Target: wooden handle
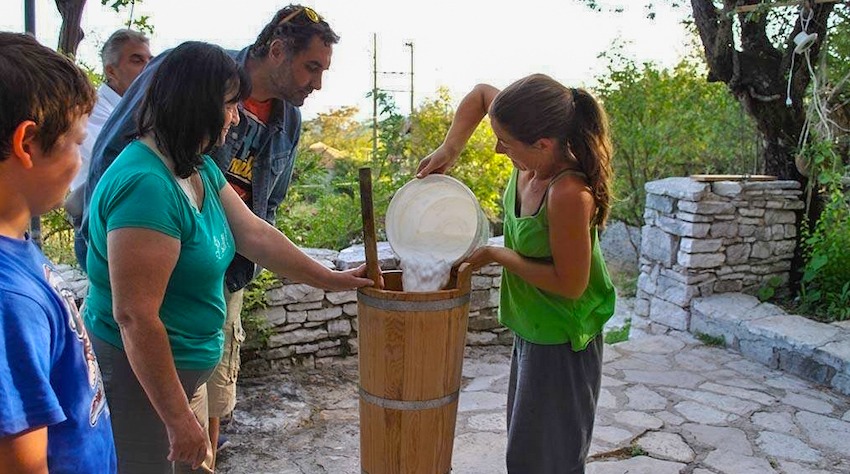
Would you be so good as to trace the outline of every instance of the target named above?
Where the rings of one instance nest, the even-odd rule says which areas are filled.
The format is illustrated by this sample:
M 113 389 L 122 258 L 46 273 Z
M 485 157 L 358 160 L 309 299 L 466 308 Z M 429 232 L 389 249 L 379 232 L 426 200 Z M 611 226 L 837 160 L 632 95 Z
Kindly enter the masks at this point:
M 472 264 L 466 262 L 462 262 L 457 269 L 457 288 L 463 293 L 467 293 L 471 291 Z
M 365 167 L 359 169 L 359 181 L 363 227 L 364 246 L 367 269 L 367 277 L 373 280 L 375 288 L 379 288 L 381 272 L 378 259 L 373 205 L 371 168 Z

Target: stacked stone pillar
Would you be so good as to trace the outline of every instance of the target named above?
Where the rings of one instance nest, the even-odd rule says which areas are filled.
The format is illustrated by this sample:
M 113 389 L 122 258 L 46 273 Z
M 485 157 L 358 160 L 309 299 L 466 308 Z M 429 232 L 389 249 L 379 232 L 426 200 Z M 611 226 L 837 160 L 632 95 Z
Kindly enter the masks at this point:
M 690 307 L 692 299 L 717 293 L 740 292 L 753 294 L 766 285 L 783 287 L 787 284 L 797 240 L 797 214 L 804 206 L 800 184 L 795 181 L 735 181 L 701 182 L 688 178 L 668 178 L 646 184 L 646 206 L 642 236 L 639 278 L 635 310 L 638 315 L 647 316 L 653 323 L 679 330 L 688 330 L 690 321 Z

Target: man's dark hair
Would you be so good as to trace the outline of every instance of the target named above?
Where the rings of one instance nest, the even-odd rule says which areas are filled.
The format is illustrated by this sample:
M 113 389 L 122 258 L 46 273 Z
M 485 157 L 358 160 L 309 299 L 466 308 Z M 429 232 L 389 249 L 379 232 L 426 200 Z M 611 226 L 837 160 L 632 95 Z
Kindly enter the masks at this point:
M 165 57 L 153 76 L 139 112 L 138 128 L 141 135 L 151 132 L 159 149 L 174 161 L 175 173 L 182 178 L 190 176 L 203 162 L 202 154 L 208 153 L 216 144 L 224 125 L 224 111 L 226 103 L 234 103 L 250 97 L 250 78 L 221 47 L 201 42 L 185 42 L 174 49 Z
M 50 153 L 58 138 L 69 131 L 74 121 L 83 115 L 92 112 L 96 99 L 96 92 L 83 71 L 68 58 L 42 45 L 29 35 L 14 33 L 0 32 L 0 108 L 0 161 L 4 160 L 11 154 L 11 139 L 16 128 L 24 121 L 31 120 L 37 124 L 36 140 L 45 153 Z
M 313 37 L 317 36 L 328 46 L 335 44 L 339 41 L 339 37 L 322 17 L 318 16 L 318 21 L 313 21 L 307 11 L 308 7 L 292 4 L 277 12 L 271 21 L 263 29 L 250 49 L 251 58 L 263 58 L 267 56 L 271 42 L 275 39 L 282 39 L 285 50 L 291 54 L 297 54 L 307 49 Z M 281 21 L 289 17 L 286 22 Z M 290 17 L 294 12 L 298 13 Z

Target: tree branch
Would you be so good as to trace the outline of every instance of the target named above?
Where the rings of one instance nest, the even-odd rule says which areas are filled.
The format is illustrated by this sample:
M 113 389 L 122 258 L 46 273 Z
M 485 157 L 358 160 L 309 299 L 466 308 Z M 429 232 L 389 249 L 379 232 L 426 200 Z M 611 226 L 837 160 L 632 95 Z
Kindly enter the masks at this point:
M 86 0 L 55 0 L 56 5 L 63 19 L 59 37 L 58 51 L 68 55 L 74 56 L 80 43 L 84 36 L 83 30 L 80 28 L 82 15 Z
M 691 0 L 694 19 L 700 36 L 709 70 L 708 81 L 713 82 L 728 82 L 733 75 L 733 64 L 734 46 L 732 38 L 732 23 L 728 13 L 728 7 L 724 7 L 723 11 L 718 11 L 712 0 Z

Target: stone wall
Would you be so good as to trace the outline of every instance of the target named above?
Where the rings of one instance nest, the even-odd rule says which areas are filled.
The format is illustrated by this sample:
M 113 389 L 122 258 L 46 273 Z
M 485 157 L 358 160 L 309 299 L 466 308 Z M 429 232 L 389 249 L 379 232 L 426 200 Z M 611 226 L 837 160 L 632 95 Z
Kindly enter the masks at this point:
M 799 182 L 793 181 L 769 181 L 765 182 L 727 181 L 705 183 L 686 178 L 668 178 L 645 184 L 646 198 L 645 224 L 642 230 L 640 268 L 635 312 L 662 326 L 679 330 L 689 330 L 692 299 L 719 293 L 734 292 L 756 293 L 761 286 L 778 283 L 780 291 L 787 283 L 797 239 L 797 213 L 804 208 Z
M 248 341 L 242 351 L 245 372 L 249 374 L 262 374 L 280 366 L 299 364 L 309 365 L 330 363 L 333 359 L 357 354 L 357 314 L 356 291 L 329 292 L 289 281 L 277 282 L 263 294 L 254 296 L 263 299 L 266 307 L 255 312 L 253 317 L 268 327 L 267 343 L 260 348 L 257 341 Z M 481 269 L 473 275 L 468 332 L 466 341 L 468 345 L 512 345 L 512 333 L 498 323 L 497 312 L 501 279 L 501 266 L 491 265 Z M 613 221 L 601 236 L 602 244 L 610 270 L 633 274 L 637 274 L 637 255 L 633 249 L 640 247 L 640 233 L 635 229 Z M 365 261 L 364 248 L 360 245 L 337 251 L 322 249 L 302 249 L 310 256 L 328 268 L 345 270 L 357 267 Z M 87 291 L 87 279 L 76 267 L 63 265 L 58 268 L 77 296 L 78 303 L 82 303 Z M 383 270 L 397 269 L 399 262 L 387 242 L 380 242 L 378 246 L 378 256 Z M 489 240 L 490 245 L 503 246 L 503 237 L 496 237 Z
M 311 366 L 332 363 L 334 358 L 357 354 L 357 291 L 331 292 L 288 281 L 283 281 L 265 292 L 266 307 L 256 314 L 267 323 L 270 333 L 264 348 L 247 346 L 243 352 L 243 369 L 250 374 L 264 373 L 282 366 L 298 364 Z M 496 321 L 502 267 L 490 265 L 473 274 L 467 345 L 509 345 L 513 342 L 510 332 Z M 321 249 L 304 249 L 307 253 L 327 267 L 343 270 L 357 267 L 366 260 L 361 244 L 338 252 Z M 385 241 L 378 244 L 380 264 L 383 270 L 398 269 L 398 259 Z M 502 245 L 501 237 L 490 240 L 490 245 Z

